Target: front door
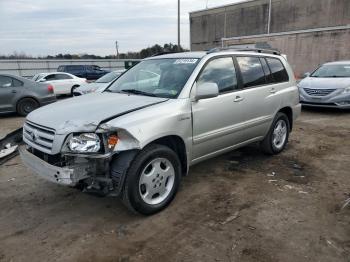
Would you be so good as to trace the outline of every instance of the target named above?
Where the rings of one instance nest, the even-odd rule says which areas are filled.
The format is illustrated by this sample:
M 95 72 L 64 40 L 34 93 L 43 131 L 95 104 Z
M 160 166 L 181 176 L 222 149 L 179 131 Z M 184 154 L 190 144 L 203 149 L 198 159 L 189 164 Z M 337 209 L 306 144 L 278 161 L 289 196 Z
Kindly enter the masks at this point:
M 238 88 L 238 84 L 235 67 L 231 56 L 221 57 L 210 60 L 205 66 L 198 78 L 194 87 L 207 82 L 216 83 L 219 89 L 219 96 L 214 98 L 204 99 L 192 102 L 193 126 L 193 153 L 192 160 L 195 161 L 236 144 L 239 140 L 239 136 L 236 129 L 240 122 L 240 113 L 239 102 L 245 102 L 239 100 L 235 92 Z

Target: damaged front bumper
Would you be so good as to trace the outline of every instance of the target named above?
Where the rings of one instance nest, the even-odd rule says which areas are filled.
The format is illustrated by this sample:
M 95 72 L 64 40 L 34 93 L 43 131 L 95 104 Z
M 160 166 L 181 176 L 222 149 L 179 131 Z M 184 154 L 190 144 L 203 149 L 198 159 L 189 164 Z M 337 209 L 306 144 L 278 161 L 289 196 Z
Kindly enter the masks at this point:
M 48 163 L 30 152 L 23 146 L 19 148 L 20 156 L 24 164 L 39 176 L 49 181 L 59 184 L 69 186 L 74 186 L 78 184 L 82 180 L 90 177 L 94 172 L 95 166 L 87 161 L 75 164 L 75 165 L 63 167 L 59 167 Z

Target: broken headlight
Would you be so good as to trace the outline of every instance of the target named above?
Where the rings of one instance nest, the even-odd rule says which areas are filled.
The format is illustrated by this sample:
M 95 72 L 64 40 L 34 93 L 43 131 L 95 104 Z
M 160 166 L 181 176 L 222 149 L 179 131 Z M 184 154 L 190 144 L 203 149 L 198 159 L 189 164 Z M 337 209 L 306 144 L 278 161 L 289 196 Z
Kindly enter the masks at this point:
M 101 142 L 99 136 L 94 133 L 84 133 L 79 135 L 71 137 L 68 143 L 68 145 L 69 149 L 73 152 L 82 153 L 94 153 L 99 151 L 101 147 Z

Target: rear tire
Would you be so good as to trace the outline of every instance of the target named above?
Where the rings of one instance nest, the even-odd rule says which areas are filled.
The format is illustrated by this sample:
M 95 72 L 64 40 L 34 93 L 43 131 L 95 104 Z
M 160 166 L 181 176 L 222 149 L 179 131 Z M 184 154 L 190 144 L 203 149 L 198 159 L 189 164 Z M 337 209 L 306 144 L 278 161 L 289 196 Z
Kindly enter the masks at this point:
M 31 98 L 22 98 L 17 104 L 17 111 L 19 115 L 24 116 L 28 115 L 28 114 L 34 110 L 39 107 L 39 104 L 35 99 Z
M 181 163 L 176 153 L 168 147 L 162 145 L 154 144 L 149 146 L 148 146 L 139 153 L 132 162 L 128 171 L 127 171 L 123 194 L 122 196 L 124 204 L 132 211 L 146 215 L 150 215 L 159 212 L 171 203 L 177 192 L 180 184 L 181 176 Z
M 272 124 L 268 133 L 264 139 L 261 143 L 260 146 L 263 152 L 270 155 L 278 154 L 283 151 L 286 146 L 287 145 L 290 131 L 290 125 L 288 117 L 284 113 L 278 112 Z

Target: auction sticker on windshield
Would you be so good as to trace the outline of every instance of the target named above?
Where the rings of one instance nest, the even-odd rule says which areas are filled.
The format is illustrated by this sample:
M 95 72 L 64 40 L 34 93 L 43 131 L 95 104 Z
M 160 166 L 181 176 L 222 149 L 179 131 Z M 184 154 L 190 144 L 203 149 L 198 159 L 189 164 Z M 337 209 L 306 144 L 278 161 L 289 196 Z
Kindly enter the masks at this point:
M 197 59 L 178 59 L 173 63 L 176 64 L 194 64 L 199 60 Z

